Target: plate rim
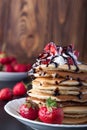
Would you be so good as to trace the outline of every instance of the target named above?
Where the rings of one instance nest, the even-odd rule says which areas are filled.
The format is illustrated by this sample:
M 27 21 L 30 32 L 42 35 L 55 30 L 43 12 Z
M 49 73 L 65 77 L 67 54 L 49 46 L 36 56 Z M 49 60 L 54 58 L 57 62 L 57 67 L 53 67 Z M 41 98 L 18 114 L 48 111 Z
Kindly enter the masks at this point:
M 19 116 L 14 114 L 15 113 L 10 112 L 8 109 L 11 103 L 12 105 L 12 102 L 16 102 L 17 100 L 17 102 L 21 100 L 21 103 L 23 101 L 24 102 L 26 98 L 18 98 L 20 99 L 15 99 L 10 101 L 7 103 L 6 104 L 4 107 L 4 110 L 11 116 L 19 120 L 25 121 L 29 123 L 31 123 L 37 125 L 49 126 L 54 127 L 68 128 L 77 128 L 81 127 L 79 128 L 83 127 L 87 127 L 87 124 L 81 125 L 72 125 L 58 124 L 50 124 L 42 122 L 35 121 L 24 118 L 20 115 Z M 16 112 L 17 112 L 17 111 L 16 110 Z
M 20 79 L 24 79 L 24 78 L 28 77 L 28 72 L 0 72 L 0 75 L 1 79 L 0 77 L 0 82 L 7 81 L 16 81 Z

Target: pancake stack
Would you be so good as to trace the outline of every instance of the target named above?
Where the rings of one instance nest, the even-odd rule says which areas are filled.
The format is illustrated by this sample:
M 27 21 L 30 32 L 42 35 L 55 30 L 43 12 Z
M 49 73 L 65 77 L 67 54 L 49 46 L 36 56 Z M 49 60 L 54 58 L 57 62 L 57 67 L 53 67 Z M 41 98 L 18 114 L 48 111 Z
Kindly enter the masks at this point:
M 79 55 L 79 52 L 73 49 L 72 45 L 62 47 L 54 44 L 53 42 L 47 44 L 43 51 L 36 60 L 36 63 L 32 66 L 32 70 L 29 73 L 29 75 L 34 76 L 34 78 L 32 82 L 32 89 L 28 91 L 28 96 L 27 100 L 30 99 L 37 103 L 38 103 L 39 106 L 45 104 L 46 99 L 47 99 L 50 97 L 58 102 L 60 108 L 61 107 L 62 107 L 64 112 L 64 117 L 63 124 L 86 124 L 87 122 L 87 64 L 84 64 L 78 61 L 77 59 Z

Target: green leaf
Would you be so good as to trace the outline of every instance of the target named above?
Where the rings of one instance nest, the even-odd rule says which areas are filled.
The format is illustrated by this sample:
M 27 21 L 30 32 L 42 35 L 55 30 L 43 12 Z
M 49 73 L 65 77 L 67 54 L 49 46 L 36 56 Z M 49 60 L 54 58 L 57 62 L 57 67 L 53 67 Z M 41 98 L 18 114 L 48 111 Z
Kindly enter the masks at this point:
M 49 107 L 57 107 L 57 102 L 54 100 L 50 98 L 52 97 L 49 97 L 46 101 L 46 106 Z

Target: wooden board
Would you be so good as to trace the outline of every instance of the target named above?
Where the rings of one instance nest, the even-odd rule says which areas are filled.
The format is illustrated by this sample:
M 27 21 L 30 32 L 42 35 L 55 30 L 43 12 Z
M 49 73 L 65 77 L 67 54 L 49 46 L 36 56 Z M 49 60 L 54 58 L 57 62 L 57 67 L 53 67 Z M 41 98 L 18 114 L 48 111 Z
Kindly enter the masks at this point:
M 46 43 L 53 41 L 57 44 L 64 45 L 70 44 L 74 44 L 76 49 L 77 48 L 80 52 L 80 60 L 87 62 L 87 36 L 87 0 L 0 0 L 0 50 L 4 44 L 2 43 L 6 43 L 6 52 L 10 55 L 14 55 L 20 62 L 25 63 L 29 62 L 33 63 L 38 55 L 42 50 Z

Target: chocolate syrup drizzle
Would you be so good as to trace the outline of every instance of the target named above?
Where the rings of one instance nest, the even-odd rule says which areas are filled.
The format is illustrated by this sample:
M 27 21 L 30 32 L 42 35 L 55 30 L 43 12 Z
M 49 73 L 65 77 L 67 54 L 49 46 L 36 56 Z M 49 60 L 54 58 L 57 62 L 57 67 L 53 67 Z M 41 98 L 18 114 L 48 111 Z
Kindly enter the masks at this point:
M 65 53 L 68 55 L 72 58 L 73 62 L 76 67 L 75 73 L 76 72 L 80 71 L 79 70 L 79 68 L 77 64 L 75 59 L 68 53 Z M 69 68 L 70 70 L 70 64 L 69 64 L 68 60 L 67 60 Z
M 59 90 L 57 87 L 54 92 L 54 96 L 56 96 L 60 95 Z
M 80 78 L 79 78 L 76 80 L 80 83 L 79 84 L 80 87 L 84 85 L 83 84 Z M 80 88 L 80 91 L 78 95 L 77 95 L 79 99 L 82 99 L 82 93 Z
M 59 82 L 56 81 L 55 84 L 58 85 L 61 83 L 62 83 L 68 80 L 71 80 L 71 77 L 67 76 L 65 76 L 67 77 Z M 57 87 L 54 92 L 54 96 L 56 96 L 60 95 L 59 90 Z M 77 79 L 77 80 L 79 84 L 78 86 L 81 86 L 79 87 L 83 86 L 83 84 L 80 78 Z M 82 93 L 80 88 L 79 94 L 76 96 L 80 99 L 82 99 Z
M 58 54 L 51 56 L 50 52 L 43 51 L 39 56 L 37 59 L 37 61 L 34 67 L 36 67 L 42 64 L 43 64 L 43 60 L 48 63 L 46 65 L 47 68 L 50 64 L 54 64 L 56 69 L 58 67 L 58 63 L 55 61 L 54 63 L 54 59 L 59 56 L 62 56 L 63 58 L 67 63 L 69 70 L 71 69 L 71 64 L 69 62 L 68 58 L 71 58 L 73 62 L 73 65 L 77 66 L 76 67 L 75 73 L 76 72 L 80 71 L 79 70 L 79 68 L 77 64 L 76 59 L 74 59 L 74 58 L 70 53 L 74 54 L 73 53 L 73 50 L 71 45 L 63 47 L 62 48 L 61 46 L 62 50 L 61 54 L 59 54 L 59 51 Z M 63 55 L 65 52 L 66 57 Z M 49 58 L 49 63 L 48 61 Z M 56 47 L 58 48 L 58 46 Z M 56 50 L 58 51 L 60 50 Z

